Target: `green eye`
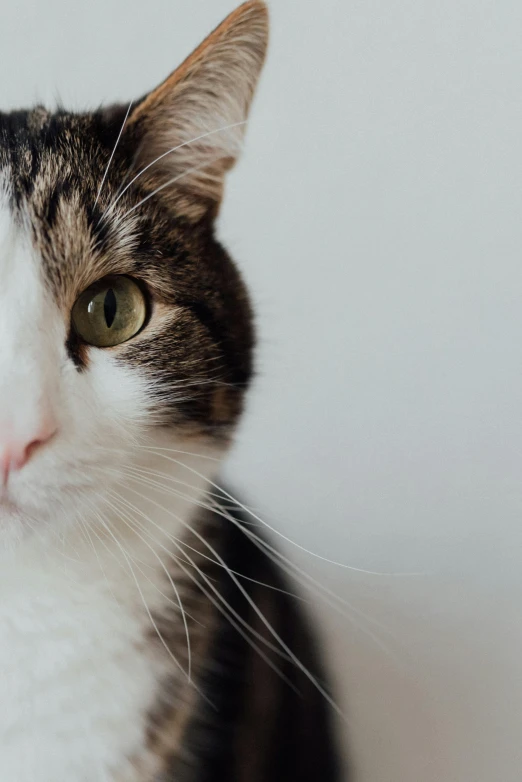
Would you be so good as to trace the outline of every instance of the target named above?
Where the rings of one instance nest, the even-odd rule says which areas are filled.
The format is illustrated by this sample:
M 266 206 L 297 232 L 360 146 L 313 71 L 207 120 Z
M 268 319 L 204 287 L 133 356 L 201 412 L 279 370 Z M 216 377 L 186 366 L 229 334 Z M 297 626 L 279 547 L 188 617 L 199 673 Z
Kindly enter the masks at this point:
M 144 294 L 134 281 L 124 276 L 109 276 L 88 287 L 77 299 L 72 310 L 72 323 L 77 334 L 87 343 L 97 347 L 110 347 L 123 343 L 137 334 L 144 324 L 147 314 L 147 306 Z

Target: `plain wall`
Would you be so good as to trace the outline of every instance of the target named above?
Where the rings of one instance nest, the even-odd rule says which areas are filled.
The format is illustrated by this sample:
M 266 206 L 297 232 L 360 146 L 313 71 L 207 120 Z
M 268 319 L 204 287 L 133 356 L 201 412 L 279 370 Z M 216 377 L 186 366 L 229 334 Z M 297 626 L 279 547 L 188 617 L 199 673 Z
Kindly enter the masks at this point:
M 522 275 L 521 271 L 522 149 L 522 3 L 498 0 L 272 0 L 273 33 L 269 59 L 254 110 L 243 161 L 231 177 L 219 231 L 247 277 L 257 305 L 259 330 L 258 377 L 227 473 L 241 492 L 279 531 L 320 556 L 357 568 L 400 575 L 373 575 L 331 565 L 281 541 L 294 561 L 350 604 L 342 616 L 314 597 L 334 665 L 360 782 L 519 782 L 522 771 L 522 578 Z M 2 4 L 0 36 L 1 105 L 5 108 L 41 101 L 82 107 L 137 97 L 160 81 L 230 9 L 234 0 L 21 0 Z

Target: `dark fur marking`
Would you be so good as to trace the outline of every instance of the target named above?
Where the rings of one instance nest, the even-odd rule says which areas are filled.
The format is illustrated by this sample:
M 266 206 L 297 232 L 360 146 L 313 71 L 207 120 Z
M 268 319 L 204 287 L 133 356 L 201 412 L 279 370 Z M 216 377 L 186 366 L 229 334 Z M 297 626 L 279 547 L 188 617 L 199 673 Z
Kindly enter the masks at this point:
M 183 737 L 183 753 L 173 752 L 168 773 L 161 777 L 161 782 L 319 782 L 339 782 L 348 778 L 341 772 L 333 730 L 333 719 L 329 706 L 307 677 L 291 662 L 264 648 L 266 654 L 296 689 L 297 693 L 270 668 L 220 613 L 217 628 L 209 652 L 209 660 L 197 684 L 204 692 Z M 243 587 L 261 609 L 276 631 L 317 679 L 324 685 L 322 665 L 308 620 L 297 603 L 284 594 L 240 578 Z M 231 570 L 279 589 L 288 589 L 288 584 L 264 553 L 231 522 L 221 521 L 219 551 Z M 213 567 L 211 574 L 217 588 L 231 607 L 271 642 L 275 640 L 258 619 L 238 588 L 223 569 Z M 243 522 L 240 513 L 233 513 L 239 522 Z M 197 542 L 189 540 L 189 544 L 197 547 Z
M 81 340 L 72 326 L 71 327 L 66 342 L 66 347 L 67 353 L 78 371 L 82 371 L 86 369 L 88 364 L 88 346 Z

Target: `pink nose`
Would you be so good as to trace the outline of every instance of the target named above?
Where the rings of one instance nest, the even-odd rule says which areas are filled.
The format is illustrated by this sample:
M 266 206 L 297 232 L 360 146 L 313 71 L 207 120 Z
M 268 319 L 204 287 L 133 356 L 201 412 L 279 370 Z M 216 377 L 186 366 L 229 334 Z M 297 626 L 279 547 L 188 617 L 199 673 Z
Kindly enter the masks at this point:
M 52 439 L 56 432 L 55 424 L 47 421 L 40 426 L 31 439 L 11 437 L 2 442 L 0 438 L 0 473 L 3 477 L 4 486 L 7 482 L 10 472 L 20 470 L 26 465 L 33 455 Z

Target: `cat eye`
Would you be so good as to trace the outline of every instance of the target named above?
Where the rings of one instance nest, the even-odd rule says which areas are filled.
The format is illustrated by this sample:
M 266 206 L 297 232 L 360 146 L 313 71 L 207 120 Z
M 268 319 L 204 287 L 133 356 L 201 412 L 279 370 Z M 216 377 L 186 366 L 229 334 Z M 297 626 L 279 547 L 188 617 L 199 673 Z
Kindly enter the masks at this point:
M 127 276 L 108 276 L 87 288 L 77 299 L 72 310 L 72 324 L 77 334 L 88 344 L 102 348 L 115 346 L 129 340 L 139 332 L 145 322 L 147 314 L 147 304 L 145 296 L 138 284 Z

